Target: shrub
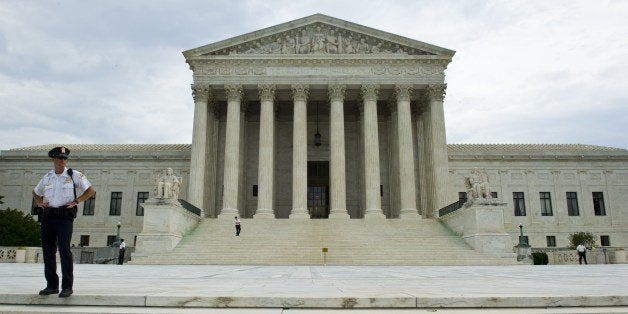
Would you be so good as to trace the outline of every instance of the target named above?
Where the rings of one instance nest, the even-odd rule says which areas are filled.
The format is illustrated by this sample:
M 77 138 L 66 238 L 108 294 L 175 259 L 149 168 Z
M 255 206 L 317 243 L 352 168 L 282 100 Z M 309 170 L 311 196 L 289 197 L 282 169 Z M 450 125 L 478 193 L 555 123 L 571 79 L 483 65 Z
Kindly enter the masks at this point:
M 586 232 L 577 232 L 579 233 L 570 234 L 569 237 L 569 248 L 571 249 L 575 249 L 578 245 L 583 244 L 589 250 L 595 247 L 595 241 L 596 237 L 592 233 Z
M 550 262 L 549 261 L 547 253 L 543 252 L 534 252 L 532 253 L 533 261 L 534 265 L 546 265 Z
M 38 223 L 34 220 L 32 216 L 25 213 L 19 210 L 6 208 L 6 210 L 0 210 L 0 246 L 40 246 L 40 228 Z

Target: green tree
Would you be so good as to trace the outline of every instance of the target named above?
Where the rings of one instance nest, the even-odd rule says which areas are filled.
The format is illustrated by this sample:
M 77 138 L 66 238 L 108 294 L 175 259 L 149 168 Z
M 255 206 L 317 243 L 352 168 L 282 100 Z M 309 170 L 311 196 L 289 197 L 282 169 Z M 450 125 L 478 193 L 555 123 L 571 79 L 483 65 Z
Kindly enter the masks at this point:
M 34 220 L 32 216 L 21 211 L 20 210 L 7 208 L 6 210 L 0 210 L 0 246 L 40 246 L 40 228 L 38 223 Z M 0 196 L 0 204 L 3 204 L 2 200 L 3 196 Z
M 579 233 L 570 234 L 569 237 L 569 248 L 574 249 L 580 244 L 584 244 L 584 245 L 587 249 L 591 249 L 595 247 L 596 237 L 592 233 L 586 232 L 577 232 Z

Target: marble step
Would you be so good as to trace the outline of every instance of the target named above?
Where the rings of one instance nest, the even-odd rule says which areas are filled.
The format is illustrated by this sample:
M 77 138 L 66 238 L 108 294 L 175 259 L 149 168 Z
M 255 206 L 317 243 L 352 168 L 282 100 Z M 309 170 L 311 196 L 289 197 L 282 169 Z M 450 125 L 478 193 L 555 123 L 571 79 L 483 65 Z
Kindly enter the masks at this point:
M 505 259 L 480 253 L 473 250 L 458 236 L 439 222 L 431 219 L 366 221 L 357 219 L 345 220 L 243 219 L 243 233 L 236 238 L 233 223 L 230 219 L 205 219 L 171 251 L 138 258 L 137 263 L 154 264 L 208 264 L 227 265 L 232 264 L 255 265 L 314 265 L 323 264 L 322 247 L 328 248 L 326 259 L 327 265 L 498 265 L 515 264 L 512 260 Z

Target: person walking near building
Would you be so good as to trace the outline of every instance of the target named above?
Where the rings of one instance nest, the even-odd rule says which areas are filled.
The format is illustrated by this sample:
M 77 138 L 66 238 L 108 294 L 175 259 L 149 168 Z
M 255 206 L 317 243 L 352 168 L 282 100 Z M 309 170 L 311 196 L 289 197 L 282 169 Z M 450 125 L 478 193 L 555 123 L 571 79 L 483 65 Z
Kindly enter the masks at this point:
M 241 223 L 238 217 L 236 215 L 235 220 L 236 237 L 237 236 L 239 236 L 241 229 Z
M 584 258 L 584 263 L 587 264 L 586 253 L 586 248 L 583 244 L 579 244 L 576 249 L 579 257 L 579 265 L 580 263 L 581 265 Z
M 123 264 L 125 253 L 126 247 L 126 243 L 125 245 L 124 239 L 121 239 L 121 241 L 119 247 L 119 251 L 118 264 L 121 265 Z
M 77 212 L 77 205 L 93 196 L 95 191 L 88 179 L 81 173 L 66 167 L 70 150 L 65 147 L 55 147 L 48 152 L 48 156 L 52 159 L 54 169 L 45 174 L 34 189 L 33 194 L 35 205 L 41 218 L 41 240 L 44 263 L 44 271 L 47 284 L 46 288 L 40 291 L 38 295 L 47 295 L 59 293 L 61 298 L 69 297 L 73 292 L 73 260 L 71 250 L 71 242 L 73 230 L 73 222 Z M 57 244 L 60 257 L 62 274 L 61 293 L 59 291 L 59 279 L 56 269 L 56 258 Z M 84 191 L 77 198 L 77 190 Z

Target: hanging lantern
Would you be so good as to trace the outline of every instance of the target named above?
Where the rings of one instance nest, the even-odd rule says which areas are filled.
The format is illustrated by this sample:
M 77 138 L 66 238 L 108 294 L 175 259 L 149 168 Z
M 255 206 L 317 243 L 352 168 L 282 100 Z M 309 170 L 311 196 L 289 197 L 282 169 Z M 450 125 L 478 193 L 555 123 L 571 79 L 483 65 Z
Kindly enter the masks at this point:
M 322 136 L 319 132 L 318 117 L 318 101 L 316 104 L 316 125 L 317 129 L 316 133 L 314 137 L 314 142 L 315 146 L 321 146 L 322 144 Z

